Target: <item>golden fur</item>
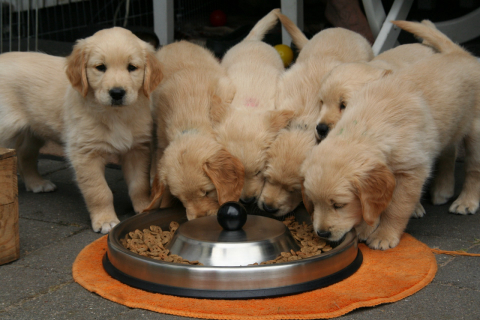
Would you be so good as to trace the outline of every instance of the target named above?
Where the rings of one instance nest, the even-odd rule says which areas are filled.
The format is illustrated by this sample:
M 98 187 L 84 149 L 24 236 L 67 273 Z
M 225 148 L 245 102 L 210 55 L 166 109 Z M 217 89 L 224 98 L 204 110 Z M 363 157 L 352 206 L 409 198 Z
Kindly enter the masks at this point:
M 240 161 L 234 157 L 216 140 L 209 115 L 212 110 L 221 109 L 233 98 L 234 91 L 222 91 L 222 82 L 229 83 L 225 72 L 211 52 L 197 45 L 182 41 L 164 46 L 157 54 L 159 61 L 165 66 L 166 74 L 164 81 L 152 95 L 155 109 L 155 120 L 157 124 L 158 154 L 157 172 L 152 187 L 153 200 L 148 210 L 158 206 L 162 197 L 169 193 L 178 198 L 185 206 L 188 220 L 208 215 L 215 215 L 220 205 L 228 201 L 238 201 L 243 186 L 244 168 Z
M 278 14 L 281 21 L 291 35 L 294 42 L 301 50 L 295 64 L 280 77 L 276 100 L 276 108 L 282 110 L 292 110 L 295 114 L 288 127 L 281 130 L 267 152 L 267 165 L 265 171 L 265 184 L 258 202 L 259 208 L 277 216 L 282 216 L 294 210 L 301 203 L 301 187 L 303 179 L 300 173 L 300 167 L 306 156 L 315 144 L 315 127 L 319 112 L 317 96 L 323 76 L 329 72 L 332 68 L 342 63 L 357 61 L 368 61 L 372 59 L 373 52 L 367 40 L 357 33 L 341 28 L 331 28 L 320 32 L 309 41 L 298 28 L 295 24 L 282 14 Z
M 317 108 L 320 109 L 320 114 L 317 120 L 317 128 L 323 124 L 325 129 L 316 131 L 316 136 L 318 140 L 325 138 L 328 133 L 335 125 L 341 117 L 342 113 L 348 105 L 352 95 L 368 82 L 376 80 L 397 71 L 421 60 L 430 57 L 435 53 L 433 49 L 425 45 L 419 44 L 405 44 L 384 52 L 376 57 L 370 62 L 358 62 L 342 64 L 332 69 L 324 78 L 321 84 L 321 88 L 318 95 L 318 104 Z
M 450 207 L 450 211 L 459 214 L 471 214 L 477 211 L 480 199 L 480 149 L 477 144 L 480 139 L 480 66 L 477 59 L 453 43 L 429 22 L 418 23 L 399 21 L 394 23 L 402 28 L 424 39 L 424 43 L 432 46 L 440 52 L 396 73 L 369 83 L 353 95 L 350 104 L 337 124 L 325 140 L 314 148 L 302 166 L 305 196 L 312 201 L 314 230 L 320 235 L 334 241 L 341 239 L 347 231 L 355 227 L 361 240 L 365 240 L 370 247 L 376 249 L 388 249 L 396 246 L 421 195 L 423 185 L 429 176 L 435 160 L 439 155 L 442 161 L 454 161 L 454 147 L 463 137 L 466 145 L 466 180 L 460 196 Z M 442 182 L 434 187 L 447 199 L 453 195 L 453 180 L 442 178 Z
M 266 161 L 266 151 L 280 129 L 286 126 L 292 113 L 288 111 L 275 111 L 275 97 L 278 79 L 284 71 L 283 63 L 277 51 L 271 46 L 261 41 L 266 32 L 278 21 L 275 13 L 279 10 L 275 9 L 259 21 L 243 41 L 230 49 L 225 55 L 222 61 L 222 66 L 225 67 L 236 91 L 235 96 L 230 106 L 221 112 L 217 112 L 214 116 L 216 123 L 215 129 L 219 141 L 230 152 L 242 162 L 245 168 L 245 181 L 240 199 L 246 203 L 254 202 L 261 192 L 264 180 L 263 173 Z
M 55 185 L 39 175 L 36 165 L 39 149 L 47 139 L 64 144 L 67 156 L 74 168 L 77 182 L 86 202 L 94 231 L 106 233 L 119 222 L 113 207 L 113 196 L 104 177 L 104 169 L 108 156 L 112 154 L 120 155 L 122 168 L 135 211 L 140 213 L 149 203 L 149 182 L 148 178 L 149 150 L 152 122 L 149 95 L 162 79 L 162 73 L 152 47 L 139 39 L 126 29 L 114 28 L 100 31 L 88 38 L 78 41 L 69 57 L 63 58 L 37 53 L 7 53 L 0 56 L 0 145 L 15 146 L 18 156 L 18 168 L 28 190 L 35 192 L 47 192 L 56 189 Z M 124 96 L 118 95 L 124 89 Z

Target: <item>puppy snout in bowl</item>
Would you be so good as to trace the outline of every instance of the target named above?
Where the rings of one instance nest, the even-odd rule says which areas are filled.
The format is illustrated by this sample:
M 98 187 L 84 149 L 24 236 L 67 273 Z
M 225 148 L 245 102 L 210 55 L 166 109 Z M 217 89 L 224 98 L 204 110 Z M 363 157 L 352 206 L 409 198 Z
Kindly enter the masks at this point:
M 265 203 L 263 203 L 262 207 L 264 211 L 268 213 L 273 214 L 277 213 L 279 210 L 279 209 Z

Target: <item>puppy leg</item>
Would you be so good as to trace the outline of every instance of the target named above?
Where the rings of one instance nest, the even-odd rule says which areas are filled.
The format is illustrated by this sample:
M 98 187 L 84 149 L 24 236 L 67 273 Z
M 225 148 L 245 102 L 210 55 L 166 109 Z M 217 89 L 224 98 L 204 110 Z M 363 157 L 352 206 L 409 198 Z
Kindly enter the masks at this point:
M 150 202 L 150 183 L 149 179 L 150 169 L 150 157 L 149 146 L 145 145 L 140 145 L 130 150 L 122 156 L 122 170 L 124 174 L 124 177 L 128 186 L 129 193 L 135 212 L 139 213 L 149 206 Z
M 92 227 L 95 232 L 108 233 L 114 226 L 120 222 L 115 213 L 113 202 L 113 195 L 105 179 L 105 167 L 106 161 L 105 156 L 91 151 L 88 153 L 72 152 L 71 149 L 69 157 L 74 168 L 78 185 L 84 197 L 91 219 Z
M 410 217 L 419 202 L 423 185 L 428 175 L 429 170 L 421 169 L 409 174 L 396 175 L 397 185 L 390 204 L 380 217 L 380 223 L 377 229 L 367 238 L 366 242 L 370 248 L 384 250 L 395 247 L 399 242 L 402 234 L 406 227 Z
M 445 203 L 453 196 L 454 192 L 454 186 L 455 180 L 454 175 L 455 167 L 455 163 L 457 152 L 455 145 L 450 145 L 445 148 L 442 152 L 437 162 L 437 168 L 431 190 L 431 200 L 434 205 L 440 205 Z
M 480 147 L 478 143 L 480 140 L 480 124 L 476 120 L 471 132 L 465 138 L 465 179 L 462 190 L 459 196 L 450 207 L 449 211 L 456 214 L 473 214 L 478 210 L 480 198 Z
M 21 133 L 16 142 L 17 159 L 19 172 L 25 184 L 27 191 L 31 191 L 35 193 L 46 192 L 50 192 L 56 190 L 56 185 L 50 181 L 42 178 L 38 171 L 37 162 L 40 148 L 44 145 L 45 141 L 37 137 L 28 130 L 22 133 Z

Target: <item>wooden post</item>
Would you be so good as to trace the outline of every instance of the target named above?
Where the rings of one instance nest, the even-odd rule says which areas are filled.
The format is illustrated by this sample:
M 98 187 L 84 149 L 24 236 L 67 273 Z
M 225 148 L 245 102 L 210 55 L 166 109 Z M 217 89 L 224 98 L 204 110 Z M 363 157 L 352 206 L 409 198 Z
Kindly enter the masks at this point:
M 15 151 L 10 149 L 0 148 L 0 265 L 13 261 L 19 258 L 20 254 L 19 231 L 19 226 L 18 222 L 19 218 L 18 211 L 18 196 L 17 173 L 16 167 L 17 161 Z

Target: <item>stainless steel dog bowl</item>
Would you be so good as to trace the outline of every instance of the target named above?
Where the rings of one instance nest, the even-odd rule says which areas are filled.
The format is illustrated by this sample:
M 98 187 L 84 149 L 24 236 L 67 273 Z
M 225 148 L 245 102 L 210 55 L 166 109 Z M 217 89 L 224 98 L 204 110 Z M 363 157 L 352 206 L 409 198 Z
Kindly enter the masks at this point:
M 310 258 L 285 263 L 264 265 L 246 265 L 273 259 L 282 251 L 298 250 L 298 246 L 282 222 L 264 216 L 250 215 L 242 229 L 230 231 L 222 229 L 214 217 L 206 217 L 193 220 L 187 222 L 185 210 L 181 207 L 156 210 L 134 216 L 118 224 L 108 235 L 108 248 L 103 260 L 104 269 L 114 278 L 128 285 L 149 291 L 180 296 L 202 298 L 235 299 L 258 298 L 294 294 L 327 286 L 347 278 L 359 268 L 362 262 L 362 256 L 357 245 L 357 238 L 354 231 L 349 232 L 341 243 L 330 251 Z M 129 232 L 138 229 L 142 230 L 154 225 L 167 229 L 171 221 L 176 221 L 181 225 L 171 242 L 170 250 L 188 260 L 199 260 L 205 266 L 179 264 L 161 261 L 138 255 L 123 247 L 120 241 Z M 310 220 L 304 209 L 297 209 L 295 213 L 297 221 Z

